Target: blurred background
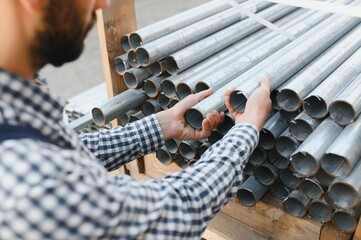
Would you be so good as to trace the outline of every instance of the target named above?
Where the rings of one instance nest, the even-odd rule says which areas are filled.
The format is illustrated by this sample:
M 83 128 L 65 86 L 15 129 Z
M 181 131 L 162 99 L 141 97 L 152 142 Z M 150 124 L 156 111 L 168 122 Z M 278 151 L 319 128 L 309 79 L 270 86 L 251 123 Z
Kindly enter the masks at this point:
M 99 46 L 97 29 L 96 25 L 89 33 L 86 39 L 84 52 L 79 59 L 73 62 L 66 64 L 59 68 L 56 68 L 52 66 L 46 66 L 41 72 L 42 75 L 47 78 L 51 91 L 55 94 L 65 99 L 70 98 L 92 87 L 104 82 L 104 78 L 101 58 Z M 135 0 L 136 15 L 137 21 L 137 28 L 143 27 L 201 4 L 206 2 L 209 0 L 166 0 Z

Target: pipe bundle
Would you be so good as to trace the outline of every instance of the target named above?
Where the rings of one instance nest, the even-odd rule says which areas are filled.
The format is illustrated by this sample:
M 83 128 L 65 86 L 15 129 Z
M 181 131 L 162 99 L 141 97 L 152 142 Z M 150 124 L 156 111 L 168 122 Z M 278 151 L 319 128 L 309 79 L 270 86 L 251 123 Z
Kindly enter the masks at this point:
M 233 87 L 237 88 L 230 96 L 231 105 L 240 112 L 244 110 L 247 99 L 258 86 L 261 76 L 268 75 L 271 79 L 271 94 L 274 109 L 260 134 L 259 144 L 246 165 L 244 171 L 246 178 L 237 195 L 240 203 L 251 207 L 269 190 L 275 197 L 283 200 L 285 211 L 300 218 L 307 214 L 320 222 L 332 221 L 342 231 L 351 232 L 355 230 L 360 213 L 361 184 L 361 118 L 357 118 L 361 111 L 361 19 L 261 2 L 237 1 L 242 7 L 275 24 L 297 38 L 293 41 L 266 28 L 254 20 L 245 16 L 222 1 L 215 0 L 198 7 L 124 36 L 121 42 L 126 53 L 116 58 L 114 64 L 118 73 L 123 76 L 125 83 L 130 89 L 92 112 L 94 119 L 101 125 L 117 117 L 124 124 L 171 107 L 190 94 L 211 88 L 215 90 L 214 94 L 200 102 L 186 112 L 185 117 L 189 125 L 199 129 L 205 116 L 213 110 L 226 111 L 223 93 Z M 180 141 L 173 139 L 167 140 L 165 145 L 155 153 L 164 165 L 174 162 L 183 168 L 193 164 L 213 144 L 220 140 L 234 124 L 228 113 L 225 121 L 213 131 L 210 137 L 201 141 Z M 339 0 L 343 4 L 358 5 L 361 0 Z

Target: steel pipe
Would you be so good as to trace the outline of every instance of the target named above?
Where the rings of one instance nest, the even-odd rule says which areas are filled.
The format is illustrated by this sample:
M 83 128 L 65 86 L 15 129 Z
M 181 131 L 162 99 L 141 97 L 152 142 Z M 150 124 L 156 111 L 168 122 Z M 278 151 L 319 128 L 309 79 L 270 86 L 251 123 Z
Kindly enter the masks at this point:
M 328 109 L 330 104 L 335 97 L 344 89 L 345 89 L 349 82 L 356 78 L 361 72 L 361 49 L 359 49 L 325 80 L 304 99 L 304 111 L 309 115 L 315 118 L 320 119 L 325 117 L 328 113 Z
M 283 200 L 283 205 L 286 211 L 290 214 L 296 217 L 302 217 L 306 215 L 311 201 L 304 194 L 299 191 L 294 190 L 290 193 L 287 198 Z
M 355 80 L 351 82 L 349 86 L 344 89 L 331 103 L 329 109 L 330 117 L 340 125 L 346 125 L 350 124 L 355 121 L 357 117 L 361 112 L 361 73 Z
M 277 169 L 281 170 L 284 170 L 288 168 L 289 164 L 289 159 L 282 156 L 274 149 L 273 149 L 268 152 L 268 158 L 269 162 L 273 164 Z
M 284 200 L 289 195 L 290 191 L 282 182 L 278 181 L 271 187 L 270 191 L 272 195 L 276 198 L 280 200 Z
M 222 66 L 223 64 L 218 65 L 222 60 L 222 62 L 230 56 L 236 53 L 240 54 L 244 54 L 258 47 L 264 43 L 264 41 L 268 41 L 274 37 L 274 32 L 267 28 L 264 28 L 232 45 L 208 58 L 203 61 L 180 73 L 178 75 L 172 76 L 162 82 L 162 90 L 166 96 L 171 97 L 175 96 L 176 85 L 185 80 L 196 75 L 201 78 L 204 76 L 210 76 L 208 75 L 214 71 L 210 69 L 212 69 L 216 66 Z M 287 16 L 276 22 L 277 25 L 282 25 L 303 14 L 303 10 L 299 10 L 292 13 Z
M 68 124 L 68 127 L 74 129 L 76 131 L 80 131 L 84 129 L 86 127 L 92 124 L 93 122 L 92 116 L 89 114 L 87 114 L 73 121 Z
M 173 107 L 178 103 L 179 103 L 180 100 L 178 98 L 175 98 L 171 99 L 168 105 L 168 108 L 172 108 Z
M 275 141 L 278 136 L 286 129 L 287 129 L 287 123 L 282 119 L 280 114 L 276 113 L 266 122 L 261 132 L 260 133 L 260 137 L 259 144 L 263 149 L 267 150 L 271 150 L 275 145 Z
M 326 150 L 337 137 L 341 132 L 343 128 L 335 123 L 329 118 L 322 122 L 310 136 L 300 146 L 293 154 L 290 159 L 292 167 L 297 173 L 305 177 L 314 176 L 317 172 L 319 168 L 321 163 L 321 159 L 324 155 Z
M 129 38 L 130 34 L 125 34 L 121 37 L 120 42 L 120 44 L 123 51 L 126 52 L 127 52 L 132 49 L 132 48 L 129 43 Z
M 161 75 L 163 76 L 153 76 L 145 80 L 144 79 L 143 88 L 144 90 L 148 97 L 149 96 L 151 98 L 156 98 L 159 94 L 161 90 L 161 81 L 167 77 L 166 75 Z
M 157 100 L 153 99 L 149 99 L 143 103 L 141 110 L 144 114 L 146 116 L 148 116 L 156 113 L 162 110 L 162 109 Z
M 351 233 L 355 231 L 357 227 L 359 218 L 360 216 L 360 206 L 357 207 L 353 209 L 339 209 L 334 212 L 332 216 L 332 221 L 337 228 L 342 231 L 347 233 Z
M 290 121 L 289 126 L 289 128 L 290 132 L 295 139 L 302 142 L 306 140 L 311 134 L 319 125 L 322 121 L 313 118 L 308 115 L 304 112 L 301 112 L 294 120 Z
M 200 145 L 201 144 L 197 141 L 183 141 L 179 146 L 179 151 L 182 156 L 186 159 L 188 160 L 195 159 L 198 155 L 198 149 Z
M 195 164 L 198 160 L 197 159 L 193 159 L 188 161 L 188 166 L 191 166 Z
M 164 60 L 159 60 L 153 63 L 154 64 L 149 65 L 148 70 L 153 76 L 159 76 L 165 73 L 166 71 L 164 65 Z
M 174 161 L 176 164 L 177 165 L 182 169 L 184 169 L 188 167 L 188 162 L 186 160 L 181 154 L 177 153 L 176 155 L 175 153 L 174 160 Z
M 173 162 L 174 156 L 174 155 L 169 152 L 165 147 L 163 147 L 159 149 L 156 152 L 156 156 L 159 161 L 164 165 L 169 165 Z
M 136 53 L 134 49 L 132 49 L 128 51 L 127 54 L 128 61 L 131 66 L 135 68 L 136 68 L 140 67 L 139 63 L 137 61 L 136 57 Z
M 167 72 L 173 75 L 178 73 L 201 61 L 219 51 L 262 28 L 264 25 L 251 18 L 249 18 L 234 24 L 209 36 L 170 55 L 165 58 L 165 65 Z M 283 5 L 274 5 L 260 12 L 258 15 L 259 16 L 271 22 L 276 20 L 297 9 L 293 7 L 286 7 Z
M 359 162 L 348 177 L 335 180 L 331 185 L 329 189 L 330 195 L 335 205 L 340 208 L 346 209 L 355 207 L 360 201 L 361 185 L 360 177 L 361 169 L 361 160 Z
M 170 34 L 148 43 L 141 46 L 136 49 L 136 58 L 139 64 L 144 67 L 148 66 L 156 61 L 165 57 L 172 53 L 208 36 L 247 17 L 234 8 L 232 8 L 216 14 L 186 27 L 178 30 Z M 241 5 L 244 8 L 254 13 L 264 9 L 272 4 L 265 2 L 247 2 Z
M 135 89 L 141 87 L 143 84 L 144 80 L 145 80 L 152 76 L 146 68 L 133 68 L 124 72 L 124 82 L 128 88 L 133 89 Z
M 139 89 L 137 90 L 130 89 L 116 96 L 100 107 L 96 107 L 92 109 L 92 115 L 94 123 L 98 126 L 103 126 L 107 123 L 118 117 L 120 113 L 126 112 L 139 106 L 144 103 L 144 101 L 148 98 L 145 94 L 143 90 Z
M 299 146 L 300 146 L 301 142 L 294 138 L 290 133 L 289 128 L 287 128 L 277 139 L 275 143 L 275 148 L 279 154 L 283 157 L 288 159 L 296 150 Z
M 254 175 L 254 171 L 256 167 L 256 166 L 251 163 L 252 162 L 247 162 L 243 170 L 243 173 L 248 176 Z
M 359 144 L 361 143 L 361 117 L 356 122 L 352 124 L 347 126 L 336 139 L 328 148 L 325 155 L 322 160 L 321 163 L 322 168 L 329 174 L 336 177 L 344 177 L 348 176 L 353 168 L 361 157 L 361 148 Z
M 279 170 L 270 163 L 267 161 L 262 164 L 262 165 L 255 168 L 254 173 L 255 176 L 260 183 L 264 185 L 269 186 L 273 185 L 275 183 L 279 176 Z
M 130 123 L 143 119 L 145 116 L 143 112 L 141 111 L 139 111 L 135 113 L 131 115 L 130 115 L 129 119 L 129 123 Z
M 206 143 L 202 143 L 199 147 L 198 149 L 199 155 L 200 156 L 202 156 L 204 152 L 205 153 L 211 145 L 209 142 L 204 142 Z
M 218 128 L 222 135 L 226 135 L 228 132 L 235 124 L 234 120 L 232 116 L 228 110 L 225 114 L 225 117 L 223 122 L 219 124 L 217 128 Z
M 212 146 L 214 144 L 223 138 L 223 134 L 217 129 L 213 129 L 210 136 L 209 135 L 208 139 Z
M 330 175 L 321 168 L 320 167 L 316 175 L 315 176 L 315 177 L 319 183 L 325 186 L 330 186 L 335 179 L 336 178 Z
M 165 140 L 165 146 L 169 153 L 170 152 L 172 154 L 176 154 L 178 152 L 179 146 L 181 142 L 180 140 L 175 139 L 171 138 L 173 139 L 169 139 Z
M 222 1 L 218 0 L 219 1 L 212 1 L 208 3 L 199 6 L 165 19 L 156 23 L 150 25 L 140 29 L 130 34 L 130 44 L 134 49 L 142 45 L 150 42 L 187 26 L 197 22 L 229 8 L 231 7 L 226 3 Z M 241 3 L 245 0 L 236 0 L 237 3 Z
M 125 54 L 119 56 L 114 59 L 114 66 L 117 73 L 122 76 L 124 75 L 125 71 L 129 70 L 131 67 L 127 58 L 127 55 Z
M 330 222 L 332 218 L 332 215 L 334 211 L 333 207 L 328 204 L 324 197 L 320 199 L 315 199 L 310 203 L 309 208 L 309 216 L 319 222 L 324 223 Z
M 287 111 L 294 111 L 302 106 L 302 99 L 304 98 L 323 81 L 337 68 L 361 46 L 361 33 L 360 35 L 361 26 L 357 26 L 328 49 L 308 65 L 306 69 L 299 75 L 291 81 L 288 82 L 279 87 L 279 92 L 276 98 L 278 105 L 283 109 Z
M 242 185 L 240 189 L 237 193 L 237 198 L 240 203 L 246 206 L 250 207 L 256 204 L 258 200 L 262 198 L 269 188 L 269 186 L 266 186 L 260 183 L 254 176 L 250 176 Z
M 280 174 L 280 179 L 284 185 L 288 188 L 293 190 L 298 188 L 302 180 L 303 179 L 298 178 L 293 171 L 289 168 L 286 169 L 281 171 Z
M 128 124 L 129 122 L 130 116 L 139 111 L 137 110 L 139 109 L 132 109 L 124 113 L 120 113 L 118 117 L 119 120 L 121 125 L 124 126 Z
M 255 166 L 259 166 L 263 164 L 267 159 L 267 154 L 265 150 L 264 150 L 259 146 L 257 146 L 250 156 L 248 162 Z
M 316 199 L 321 198 L 327 189 L 327 188 L 323 186 L 314 178 L 306 178 L 301 182 L 300 187 L 300 191 L 304 194 L 309 198 L 312 199 Z
M 298 116 L 302 111 L 302 109 L 297 109 L 296 111 L 292 112 L 285 111 L 281 109 L 280 111 L 279 109 L 279 112 L 281 116 L 286 122 L 290 122 L 290 121 L 294 120 L 294 118 Z
M 271 91 L 277 88 L 293 75 L 316 57 L 341 37 L 358 24 L 361 20 L 357 18 L 353 18 L 345 16 L 332 16 L 321 23 L 314 28 L 292 42 L 285 47 L 281 49 L 278 53 L 286 51 L 288 53 L 281 56 L 263 70 L 253 77 L 241 82 L 237 87 L 238 90 L 233 92 L 230 97 L 230 100 L 233 107 L 239 111 L 243 112 L 248 96 L 259 86 L 260 76 L 268 75 L 272 80 L 271 85 Z M 241 79 L 237 79 L 238 82 Z
M 157 100 L 160 106 L 164 109 L 168 109 L 168 107 L 170 100 L 167 96 L 163 95 L 165 94 L 161 92 L 159 95 L 158 93 Z

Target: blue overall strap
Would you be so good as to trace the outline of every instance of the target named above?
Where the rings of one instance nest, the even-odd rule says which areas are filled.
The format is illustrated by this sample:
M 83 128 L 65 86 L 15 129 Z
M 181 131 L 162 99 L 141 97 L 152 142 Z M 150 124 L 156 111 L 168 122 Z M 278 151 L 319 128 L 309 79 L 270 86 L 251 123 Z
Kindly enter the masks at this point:
M 31 127 L 23 126 L 14 126 L 10 125 L 0 124 L 0 143 L 6 140 L 10 140 L 15 139 L 13 140 L 22 139 L 32 139 L 42 141 L 47 143 L 54 144 L 53 142 L 44 136 L 39 132 Z

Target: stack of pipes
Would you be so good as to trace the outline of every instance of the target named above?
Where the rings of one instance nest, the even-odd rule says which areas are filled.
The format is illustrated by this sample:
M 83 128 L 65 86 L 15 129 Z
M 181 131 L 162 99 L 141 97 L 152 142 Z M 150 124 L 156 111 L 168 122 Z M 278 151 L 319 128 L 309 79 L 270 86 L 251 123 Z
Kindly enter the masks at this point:
M 320 222 L 332 221 L 342 231 L 351 232 L 355 230 L 360 213 L 361 174 L 361 118 L 357 118 L 361 111 L 361 19 L 257 1 L 250 2 L 238 0 L 240 6 L 273 23 L 294 36 L 296 40 L 291 40 L 286 37 L 266 28 L 256 21 L 245 16 L 222 1 L 215 0 L 155 24 L 125 35 L 122 39 L 122 47 L 127 53 L 115 58 L 116 71 L 122 76 L 129 89 L 106 104 L 92 110 L 95 124 L 102 125 L 119 116 L 123 125 L 146 116 L 171 107 L 190 94 L 210 88 L 215 90 L 214 94 L 205 99 L 186 112 L 185 117 L 190 126 L 199 129 L 205 116 L 213 110 L 226 111 L 223 95 L 226 90 L 236 87 L 230 98 L 231 104 L 240 112 L 244 111 L 248 96 L 258 87 L 261 77 L 267 75 L 272 79 L 271 94 L 274 109 L 260 134 L 260 141 L 245 167 L 245 182 L 237 194 L 239 202 L 247 206 L 253 206 L 269 190 L 277 198 L 282 200 L 286 211 L 297 217 L 310 216 Z M 175 139 L 167 140 L 165 146 L 156 152 L 158 159 L 165 165 L 174 162 L 183 168 L 193 164 L 213 144 L 222 138 L 233 127 L 234 123 L 228 112 L 225 122 L 212 131 L 210 138 L 200 141 L 179 141 Z M 361 0 L 339 0 L 342 4 L 359 5 Z

